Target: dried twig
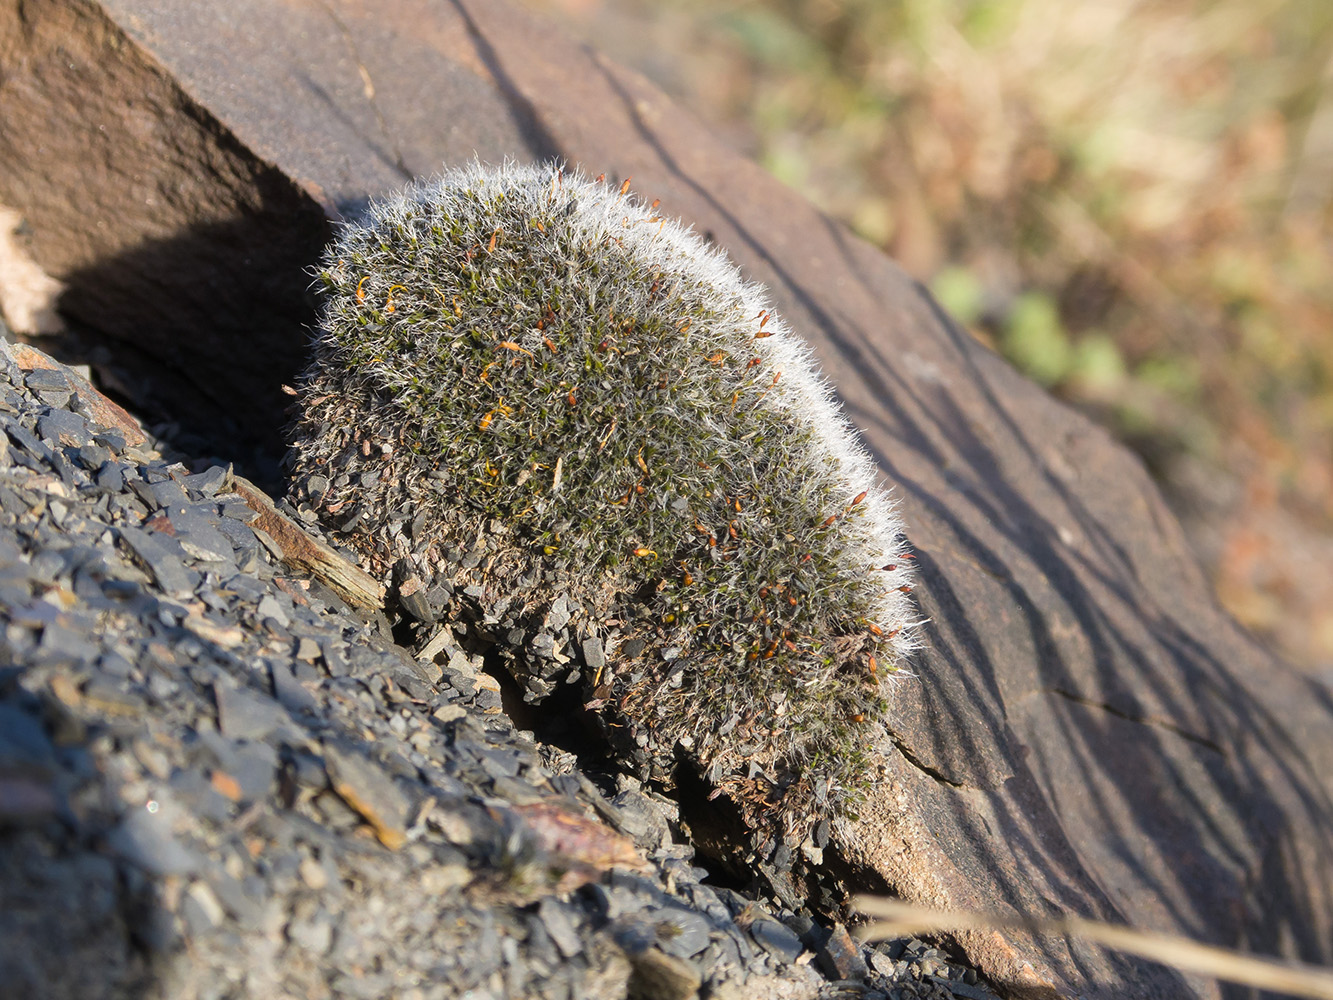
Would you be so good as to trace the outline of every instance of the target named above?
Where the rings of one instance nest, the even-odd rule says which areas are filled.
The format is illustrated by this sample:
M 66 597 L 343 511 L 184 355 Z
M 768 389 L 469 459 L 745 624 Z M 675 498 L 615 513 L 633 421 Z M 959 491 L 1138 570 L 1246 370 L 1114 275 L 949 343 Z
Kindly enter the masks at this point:
M 857 931 L 862 940 L 878 940 L 912 935 L 944 933 L 961 930 L 1021 929 L 1036 934 L 1067 934 L 1081 937 L 1111 949 L 1133 954 L 1183 971 L 1206 975 L 1216 979 L 1317 1000 L 1333 1000 L 1333 972 L 1327 968 L 1254 956 L 1189 940 L 1073 917 L 1042 919 L 1010 914 L 942 911 L 882 897 L 857 896 L 852 904 L 864 914 L 882 919 Z
M 278 511 L 270 498 L 250 482 L 239 476 L 233 476 L 232 488 L 258 515 L 251 523 L 252 528 L 258 528 L 270 537 L 280 550 L 281 558 L 289 565 L 317 577 L 348 603 L 364 609 L 377 610 L 384 606 L 384 587 L 368 574 L 351 563 L 331 548 L 310 535 L 296 523 Z

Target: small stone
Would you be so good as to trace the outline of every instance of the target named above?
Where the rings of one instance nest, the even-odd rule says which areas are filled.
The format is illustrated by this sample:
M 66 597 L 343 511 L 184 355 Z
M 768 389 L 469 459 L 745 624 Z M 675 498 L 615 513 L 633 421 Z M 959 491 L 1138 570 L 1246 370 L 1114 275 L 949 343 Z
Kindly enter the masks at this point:
M 318 710 L 318 702 L 308 689 L 298 681 L 287 663 L 275 660 L 270 662 L 270 671 L 276 696 L 281 705 L 290 712 L 299 713 L 303 712 L 312 713 Z M 302 638 L 302 642 L 314 642 Z
M 406 839 L 406 824 L 409 808 L 408 798 L 378 765 L 354 752 L 347 751 L 325 744 L 325 766 L 330 785 L 340 798 L 370 824 L 381 843 L 393 850 L 403 845 Z
M 190 885 L 182 898 L 180 912 L 188 934 L 195 938 L 202 936 L 222 923 L 225 918 L 225 912 L 211 888 L 205 883 L 196 881 Z
M 762 917 L 753 922 L 749 929 L 751 937 L 778 960 L 786 963 L 793 962 L 803 951 L 802 943 L 798 935 L 778 921 Z
M 43 656 L 43 660 L 49 663 L 84 664 L 91 663 L 98 657 L 100 650 L 98 646 L 87 638 L 85 630 L 69 628 L 61 624 L 58 619 L 49 623 L 44 627 L 40 646 Z
M 161 481 L 149 485 L 149 490 L 159 508 L 171 508 L 183 506 L 190 502 L 181 485 L 172 478 L 167 478 Z
M 218 727 L 221 733 L 230 739 L 262 740 L 281 725 L 289 721 L 286 713 L 280 704 L 273 699 L 246 688 L 232 688 L 219 683 L 213 686 L 218 715 Z
M 186 489 L 201 496 L 209 498 L 215 496 L 225 481 L 228 474 L 228 470 L 216 465 L 202 472 L 185 476 L 182 483 Z
M 40 721 L 33 716 L 19 709 L 16 705 L 0 703 L 0 768 L 18 764 L 33 765 L 43 765 L 53 761 L 55 750 Z
M 273 594 L 267 594 L 259 601 L 256 612 L 261 620 L 271 618 L 281 626 L 286 627 L 290 625 L 290 619 L 282 605 Z
M 427 623 L 434 621 L 437 616 L 432 611 L 424 586 L 419 578 L 411 576 L 404 581 L 399 590 L 399 605 L 416 620 Z
M 0 773 L 0 829 L 29 825 L 40 826 L 55 815 L 60 807 L 60 800 L 55 790 L 50 787 L 50 780 L 45 773 L 30 775 L 19 774 L 7 768 L 7 773 Z
M 572 958 L 583 950 L 583 944 L 571 919 L 569 906 L 552 897 L 544 897 L 538 905 L 537 914 L 556 947 L 566 959 Z
M 169 519 L 177 534 L 177 540 L 186 553 L 197 559 L 208 561 L 233 561 L 233 545 L 222 532 L 201 515 L 182 507 L 171 507 L 169 511 Z
M 200 863 L 196 855 L 178 842 L 173 834 L 170 813 L 175 812 L 159 800 L 151 800 L 144 806 L 132 810 L 108 836 L 108 843 L 112 850 L 125 860 L 146 872 L 158 876 L 189 874 L 197 869 Z
M 436 709 L 432 714 L 435 719 L 442 723 L 446 723 L 451 722 L 466 716 L 468 712 L 459 706 L 452 704 L 446 704 Z
M 38 419 L 38 432 L 43 439 L 58 447 L 81 447 L 92 442 L 86 420 L 77 414 L 63 409 L 53 409 Z
M 296 905 L 293 917 L 286 930 L 288 939 L 294 944 L 315 955 L 323 955 L 328 952 L 333 940 L 333 916 L 311 899 L 302 899 Z
M 182 597 L 192 593 L 194 586 L 192 576 L 181 560 L 167 550 L 158 540 L 139 528 L 124 526 L 119 529 L 120 536 L 139 560 L 148 568 L 164 592 L 173 597 Z
M 26 373 L 24 380 L 27 388 L 34 392 L 45 391 L 72 391 L 72 387 L 66 375 L 57 369 L 42 367 L 36 367 Z
M 821 967 L 832 978 L 839 980 L 862 980 L 868 975 L 868 970 L 857 945 L 851 938 L 845 926 L 837 922 L 832 928 L 826 940 L 818 950 L 816 955 Z
M 582 642 L 582 649 L 585 662 L 588 668 L 594 672 L 602 669 L 605 665 L 605 654 L 601 640 L 598 636 L 592 635 L 584 638 Z
M 305 857 L 300 864 L 299 871 L 302 879 L 308 887 L 317 891 L 323 890 L 328 884 L 328 873 L 322 864 L 311 857 Z
M 127 467 L 122 463 L 114 461 L 108 461 L 101 466 L 97 472 L 94 481 L 98 487 L 111 493 L 120 493 L 125 487 L 125 481 L 124 472 Z
M 710 928 L 707 920 L 700 915 L 684 908 L 663 909 L 652 916 L 657 928 L 657 944 L 665 953 L 685 959 L 691 958 L 704 950 L 710 942 Z
M 612 798 L 612 803 L 618 810 L 617 819 L 619 827 L 640 846 L 650 849 L 657 847 L 670 839 L 670 829 L 668 821 L 656 804 L 643 792 L 633 789 L 625 789 Z
M 831 835 L 831 824 L 829 819 L 825 817 L 817 824 L 813 833 L 813 840 L 816 848 L 822 849 L 828 845 Z
M 114 454 L 118 454 L 124 451 L 126 447 L 126 440 L 124 434 L 120 431 L 107 428 L 96 428 L 94 435 L 94 441 L 98 444 L 109 449 Z

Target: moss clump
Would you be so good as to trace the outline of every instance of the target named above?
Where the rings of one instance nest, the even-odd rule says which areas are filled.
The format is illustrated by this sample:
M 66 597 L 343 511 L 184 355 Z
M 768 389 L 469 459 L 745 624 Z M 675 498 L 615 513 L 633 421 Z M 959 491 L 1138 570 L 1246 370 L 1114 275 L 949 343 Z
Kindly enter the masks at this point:
M 625 191 L 551 168 L 473 165 L 373 206 L 365 220 L 344 226 L 320 273 L 326 301 L 294 433 L 294 502 L 310 505 L 371 571 L 397 585 L 405 605 L 421 619 L 468 620 L 499 641 L 533 701 L 564 681 L 579 681 L 628 760 L 663 777 L 682 755 L 753 818 L 776 822 L 797 839 L 820 814 L 843 815 L 865 773 L 862 721 L 883 709 L 883 686 L 914 635 L 900 525 L 869 461 L 830 399 L 805 347 L 723 254 Z

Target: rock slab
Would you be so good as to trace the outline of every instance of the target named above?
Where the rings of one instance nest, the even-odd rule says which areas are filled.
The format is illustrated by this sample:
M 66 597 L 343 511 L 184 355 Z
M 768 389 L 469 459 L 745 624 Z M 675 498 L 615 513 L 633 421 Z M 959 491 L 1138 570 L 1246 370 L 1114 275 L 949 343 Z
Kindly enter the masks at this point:
M 973 341 L 891 263 L 721 145 L 648 84 L 502 1 L 260 2 L 184 6 L 146 0 L 44 1 L 0 9 L 0 52 L 9 71 L 0 87 L 0 198 L 27 214 L 38 260 L 68 285 L 66 311 L 117 346 L 116 361 L 203 428 L 226 418 L 259 450 L 273 451 L 279 387 L 302 353 L 301 270 L 316 258 L 330 218 L 445 162 L 558 157 L 632 185 L 722 244 L 811 341 L 887 477 L 898 488 L 917 553 L 929 645 L 900 685 L 881 741 L 886 766 L 857 826 L 831 838 L 848 889 L 884 889 L 948 907 L 1075 913 L 1312 962 L 1333 963 L 1333 696 L 1273 660 L 1218 610 L 1166 506 L 1138 462 L 1093 425 L 1057 403 Z M 1221 997 L 1218 985 L 1063 941 L 968 933 L 958 943 L 1013 996 Z

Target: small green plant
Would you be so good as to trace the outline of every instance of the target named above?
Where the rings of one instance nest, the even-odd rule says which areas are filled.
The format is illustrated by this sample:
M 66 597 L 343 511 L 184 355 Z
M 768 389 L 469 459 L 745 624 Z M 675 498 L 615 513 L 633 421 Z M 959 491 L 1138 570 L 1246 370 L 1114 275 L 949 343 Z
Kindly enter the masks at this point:
M 796 836 L 821 814 L 844 815 L 866 773 L 864 719 L 883 711 L 885 683 L 916 638 L 907 559 L 895 509 L 812 363 L 810 351 L 720 251 L 620 188 L 548 167 L 471 165 L 373 206 L 364 221 L 345 224 L 321 271 L 325 305 L 293 432 L 294 501 L 316 509 L 329 529 L 427 618 L 465 619 L 496 640 L 532 701 L 571 681 L 580 683 L 621 754 L 650 773 L 668 777 L 681 756 L 755 818 L 782 819 Z

